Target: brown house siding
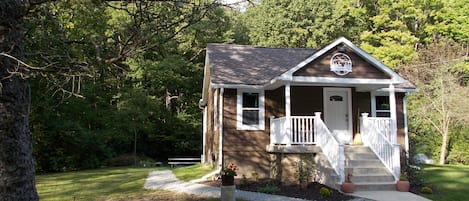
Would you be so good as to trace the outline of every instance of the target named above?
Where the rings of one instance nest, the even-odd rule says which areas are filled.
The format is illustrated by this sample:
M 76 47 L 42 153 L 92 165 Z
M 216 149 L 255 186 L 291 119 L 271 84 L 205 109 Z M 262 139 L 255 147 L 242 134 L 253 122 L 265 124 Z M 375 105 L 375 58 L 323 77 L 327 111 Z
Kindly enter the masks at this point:
M 396 98 L 397 118 L 397 141 L 401 146 L 401 150 L 405 150 L 405 126 L 404 101 L 405 93 L 396 93 Z
M 211 165 L 215 165 L 218 164 L 219 150 L 218 152 L 219 142 L 219 131 L 214 129 L 214 121 L 217 117 L 214 117 L 214 110 L 219 108 L 214 108 L 214 89 L 211 88 L 208 90 L 209 96 L 207 103 L 207 129 L 206 138 L 205 157 L 205 161 Z
M 225 89 L 223 97 L 223 157 L 225 165 L 233 163 L 240 167 L 239 175 L 244 175 L 249 178 L 254 170 L 257 172 L 260 178 L 270 177 L 272 163 L 275 163 L 275 159 L 270 154 L 266 152 L 266 147 L 270 142 L 270 116 L 280 117 L 285 116 L 285 109 L 284 86 L 273 90 L 265 90 L 265 130 L 237 130 L 237 124 L 236 120 L 237 110 L 237 89 Z M 323 112 L 323 87 L 301 86 L 292 86 L 291 91 L 291 105 L 292 115 L 312 115 L 318 111 Z M 357 92 L 352 87 L 352 105 L 354 133 L 357 133 L 357 124 L 359 124 L 359 115 L 364 112 L 371 113 L 371 96 L 369 92 Z M 404 137 L 405 135 L 404 124 L 403 101 L 404 93 L 398 93 L 396 97 L 397 101 L 398 133 L 398 141 L 404 149 L 405 142 Z M 212 151 L 218 158 L 218 133 L 214 130 L 212 135 L 208 135 L 207 143 Z M 208 118 L 209 128 L 212 127 L 213 119 Z M 213 114 L 213 110 L 209 110 L 209 114 Z
M 387 79 L 391 78 L 373 66 L 368 62 L 363 59 L 355 53 L 347 49 L 345 53 L 351 58 L 352 62 L 352 72 L 346 75 L 342 76 L 337 75 L 333 72 L 330 71 L 330 60 L 333 55 L 338 52 L 336 48 L 332 48 L 331 50 L 319 58 L 302 68 L 297 71 L 292 75 L 297 76 L 303 76 L 326 77 L 349 78 L 358 78 L 381 79 Z
M 233 163 L 237 165 L 240 168 L 239 173 L 240 176 L 244 174 L 249 177 L 253 171 L 258 172 L 260 177 L 269 177 L 270 158 L 266 151 L 265 152 L 266 145 L 270 143 L 270 139 L 268 129 L 270 127 L 266 126 L 265 130 L 237 130 L 236 125 L 236 117 L 237 89 L 225 89 L 224 95 L 223 136 L 223 156 L 225 165 Z M 266 124 L 268 124 L 268 116 L 272 114 L 266 110 L 265 117 L 266 115 Z
M 291 112 L 292 116 L 313 116 L 315 112 L 323 112 L 323 87 L 295 86 L 291 86 Z
M 270 177 L 270 169 L 271 157 L 266 151 L 266 147 L 270 142 L 270 116 L 280 117 L 285 116 L 285 108 L 284 87 L 281 87 L 274 90 L 265 90 L 265 130 L 237 130 L 237 124 L 236 120 L 237 110 L 236 103 L 237 105 L 237 89 L 225 89 L 224 95 L 223 136 L 223 152 L 225 165 L 233 163 L 240 166 L 239 175 L 245 175 L 249 178 L 254 170 L 259 174 L 259 177 Z

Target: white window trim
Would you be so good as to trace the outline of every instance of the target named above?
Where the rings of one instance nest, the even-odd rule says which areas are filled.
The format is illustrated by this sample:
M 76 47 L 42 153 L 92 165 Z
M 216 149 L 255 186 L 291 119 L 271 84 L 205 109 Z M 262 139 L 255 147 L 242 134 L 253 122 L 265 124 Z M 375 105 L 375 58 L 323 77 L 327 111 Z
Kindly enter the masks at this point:
M 372 113 L 372 117 L 376 117 L 377 113 L 382 112 L 387 112 L 391 114 L 391 109 L 387 110 L 376 110 L 376 96 L 386 96 L 390 99 L 389 92 L 377 91 L 373 91 L 375 92 L 371 92 L 371 101 Z
M 264 130 L 265 128 L 265 116 L 264 97 L 264 91 L 262 90 L 248 89 L 237 89 L 237 130 Z M 243 117 L 242 113 L 243 109 L 242 105 L 243 97 L 243 93 L 258 93 L 259 95 L 259 124 L 257 125 L 243 125 Z

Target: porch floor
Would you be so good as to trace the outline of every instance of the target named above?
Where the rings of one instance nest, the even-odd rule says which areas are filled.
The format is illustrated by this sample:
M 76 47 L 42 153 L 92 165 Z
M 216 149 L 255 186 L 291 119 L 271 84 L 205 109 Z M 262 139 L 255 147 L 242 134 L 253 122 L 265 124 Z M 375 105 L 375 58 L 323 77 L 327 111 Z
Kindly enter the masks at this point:
M 318 146 L 313 144 L 309 145 L 289 145 L 291 146 L 283 145 L 270 145 L 270 144 L 266 146 L 266 151 L 269 153 L 292 153 L 296 154 L 307 153 L 317 153 L 321 152 L 321 148 Z

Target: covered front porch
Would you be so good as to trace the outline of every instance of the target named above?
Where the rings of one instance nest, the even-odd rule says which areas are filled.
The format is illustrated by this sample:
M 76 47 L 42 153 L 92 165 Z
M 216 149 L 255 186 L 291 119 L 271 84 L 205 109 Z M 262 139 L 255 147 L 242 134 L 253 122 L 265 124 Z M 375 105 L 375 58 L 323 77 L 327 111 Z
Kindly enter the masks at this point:
M 344 149 L 345 143 L 340 142 L 336 135 L 329 129 L 321 118 L 321 112 L 315 112 L 314 116 L 288 116 L 276 118 L 271 116 L 270 121 L 270 143 L 266 148 L 269 153 L 320 153 L 324 154 L 338 178 L 338 183 L 342 183 L 345 179 L 346 171 L 349 161 L 346 157 L 346 149 Z M 392 174 L 396 182 L 400 175 L 400 145 L 396 143 L 396 133 L 393 134 L 392 124 L 393 120 L 387 117 L 368 117 L 369 113 L 362 113 L 360 120 L 360 134 L 362 138 L 363 146 L 369 147 Z

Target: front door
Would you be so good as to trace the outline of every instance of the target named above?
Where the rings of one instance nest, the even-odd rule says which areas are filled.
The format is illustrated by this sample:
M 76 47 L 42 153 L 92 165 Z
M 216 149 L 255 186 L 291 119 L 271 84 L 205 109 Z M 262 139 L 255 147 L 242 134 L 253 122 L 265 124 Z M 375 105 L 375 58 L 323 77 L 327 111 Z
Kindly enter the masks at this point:
M 352 143 L 352 132 L 351 105 L 351 90 L 348 88 L 324 88 L 324 121 L 329 129 L 335 136 L 338 141 L 345 144 L 349 144 Z

